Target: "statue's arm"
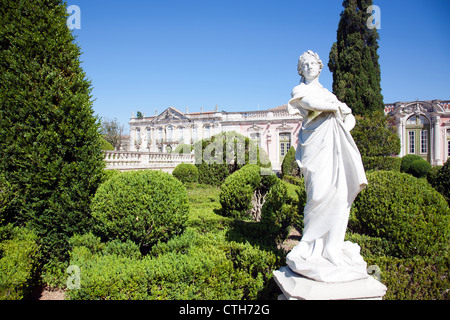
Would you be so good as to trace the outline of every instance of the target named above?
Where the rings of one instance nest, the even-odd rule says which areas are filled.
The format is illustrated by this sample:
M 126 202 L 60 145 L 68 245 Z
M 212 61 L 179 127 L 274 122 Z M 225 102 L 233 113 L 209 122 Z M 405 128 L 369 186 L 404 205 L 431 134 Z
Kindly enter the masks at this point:
M 333 102 L 318 95 L 305 95 L 301 100 L 301 104 L 303 108 L 310 111 L 329 112 L 335 112 L 339 110 L 339 106 L 338 104 Z

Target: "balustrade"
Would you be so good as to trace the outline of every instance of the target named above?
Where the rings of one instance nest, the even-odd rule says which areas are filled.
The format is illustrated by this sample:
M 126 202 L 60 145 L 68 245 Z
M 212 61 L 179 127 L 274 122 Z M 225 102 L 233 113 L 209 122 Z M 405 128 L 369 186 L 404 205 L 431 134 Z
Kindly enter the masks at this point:
M 105 151 L 105 156 L 104 160 L 106 163 L 106 169 L 131 170 L 154 169 L 163 169 L 166 171 L 172 171 L 179 163 L 194 163 L 194 154 L 183 154 L 161 153 L 138 152 L 124 151 Z

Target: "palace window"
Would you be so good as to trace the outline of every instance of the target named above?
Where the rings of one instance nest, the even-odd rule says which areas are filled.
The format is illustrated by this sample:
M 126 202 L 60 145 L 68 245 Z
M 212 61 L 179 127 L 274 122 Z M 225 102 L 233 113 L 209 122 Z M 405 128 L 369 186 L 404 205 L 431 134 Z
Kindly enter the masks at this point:
M 159 128 L 158 133 L 158 143 L 162 143 L 163 137 L 163 129 L 161 128 Z M 161 151 L 162 153 L 162 150 Z
M 147 128 L 147 143 L 150 144 L 151 142 L 151 129 L 149 128 Z
M 260 133 L 252 133 L 251 135 L 250 133 L 250 138 L 255 141 L 258 146 L 261 147 L 261 138 Z
M 415 154 L 415 131 L 408 131 L 409 145 L 408 143 L 409 148 L 408 153 L 411 154 Z
M 179 143 L 184 143 L 185 139 L 184 138 L 184 129 L 183 127 L 179 127 L 178 130 L 178 139 Z
M 447 149 L 448 155 L 449 158 L 450 156 L 450 129 L 447 129 L 447 143 L 448 151 Z
M 139 143 L 141 142 L 141 133 L 140 128 L 137 128 L 136 131 L 136 142 Z
M 197 140 L 197 127 L 193 127 L 192 130 L 192 143 L 196 142 Z
M 211 133 L 210 128 L 209 126 L 205 127 L 204 128 L 204 138 L 209 138 Z
M 413 115 L 406 120 L 407 143 L 406 148 L 406 153 L 411 154 L 416 154 L 428 161 L 430 160 L 429 150 L 430 138 L 430 122 L 426 116 L 422 115 Z
M 291 134 L 289 133 L 280 133 L 279 137 L 280 149 L 280 161 L 282 161 L 289 150 L 291 146 Z
M 173 128 L 172 126 L 168 126 L 167 129 L 167 140 L 168 142 L 172 142 L 173 140 Z
M 427 154 L 428 152 L 428 131 L 424 130 L 422 130 L 421 133 L 421 154 Z

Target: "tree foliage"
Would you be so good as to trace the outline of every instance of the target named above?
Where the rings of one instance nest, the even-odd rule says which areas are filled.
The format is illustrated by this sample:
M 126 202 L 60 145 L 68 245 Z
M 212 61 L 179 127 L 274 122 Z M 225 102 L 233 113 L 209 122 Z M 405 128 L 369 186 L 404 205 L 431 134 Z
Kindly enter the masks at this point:
M 341 16 L 337 32 L 337 40 L 333 45 L 330 53 L 328 66 L 333 75 L 333 93 L 337 96 L 339 100 L 346 103 L 353 111 L 356 114 L 364 115 L 373 111 L 384 109 L 383 98 L 381 91 L 380 80 L 381 82 L 380 69 L 378 61 L 379 57 L 377 52 L 379 35 L 376 29 L 369 29 L 366 24 L 370 14 L 367 13 L 367 8 L 374 3 L 372 0 L 344 0 L 343 5 L 344 9 Z
M 388 124 L 386 116 L 381 112 L 374 112 L 373 114 L 365 116 L 356 116 L 356 126 L 351 132 L 355 142 L 362 156 L 369 157 L 385 157 L 399 154 L 400 150 L 400 140 L 394 127 L 393 127 Z
M 47 255 L 62 256 L 69 236 L 90 227 L 89 202 L 102 178 L 103 160 L 100 148 L 99 124 L 93 114 L 91 98 L 91 85 L 80 65 L 80 50 L 66 24 L 67 15 L 65 6 L 58 0 L 2 0 L 0 7 L 0 172 L 16 195 L 4 210 L 9 221 L 21 225 L 28 225 L 36 230 Z

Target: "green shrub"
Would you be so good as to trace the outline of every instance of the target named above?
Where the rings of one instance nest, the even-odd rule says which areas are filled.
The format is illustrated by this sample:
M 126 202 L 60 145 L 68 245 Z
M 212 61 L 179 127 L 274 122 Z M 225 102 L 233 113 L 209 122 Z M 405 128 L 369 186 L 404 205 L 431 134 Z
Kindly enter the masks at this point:
M 437 191 L 438 176 L 439 172 L 442 167 L 443 166 L 434 166 L 428 171 L 427 176 L 427 180 Z
M 172 175 L 182 182 L 184 183 L 195 182 L 193 183 L 198 182 L 199 175 L 198 170 L 196 166 L 192 164 L 189 164 L 181 163 L 173 170 Z
M 431 166 L 427 161 L 423 159 L 419 159 L 412 162 L 409 169 L 409 173 L 418 178 L 422 178 L 427 176 L 428 172 L 430 171 L 432 167 Z
M 1 228 L 0 233 L 0 300 L 19 300 L 31 293 L 32 280 L 35 275 L 39 257 L 39 252 L 38 237 L 34 232 L 24 228 L 12 227 L 9 225 Z
M 256 299 L 272 276 L 272 271 L 276 269 L 276 256 L 272 253 L 261 250 L 247 243 L 227 242 L 226 237 L 226 232 L 201 234 L 194 229 L 188 228 L 182 235 L 174 237 L 166 243 L 157 243 L 146 257 L 133 257 L 133 258 L 112 254 L 105 251 L 111 244 L 105 243 L 102 252 L 94 252 L 84 246 L 72 248 L 70 264 L 79 266 L 81 270 L 81 279 L 82 287 L 78 290 L 70 290 L 67 295 L 71 299 L 90 299 L 112 300 L 133 299 L 184 300 L 200 299 L 198 300 L 224 299 L 229 300 Z
M 250 211 L 253 207 L 252 200 L 253 195 L 256 189 L 260 187 L 261 183 L 260 167 L 254 164 L 250 164 L 245 166 L 241 169 L 235 172 L 227 178 L 221 187 L 220 200 L 223 215 L 235 218 L 251 218 Z
M 388 289 L 386 294 L 383 299 L 386 300 L 448 300 L 450 291 L 449 266 L 449 260 L 448 256 L 431 258 L 423 257 L 415 257 L 406 259 L 402 259 L 385 256 L 379 256 L 365 259 L 369 266 L 371 265 L 378 266 L 380 271 L 381 282 L 386 285 Z
M 4 0 L 0 7 L 0 86 L 0 171 L 16 190 L 15 199 L 8 207 L 6 216 L 10 218 L 9 222 L 34 229 L 40 238 L 44 261 L 52 257 L 67 258 L 68 240 L 74 233 L 84 233 L 91 225 L 89 207 L 91 199 L 101 181 L 104 165 L 98 121 L 92 107 L 91 93 L 92 87 L 81 66 L 80 58 L 81 52 L 72 33 L 67 27 L 67 6 L 61 1 L 24 1 Z
M 114 176 L 99 187 L 92 202 L 92 215 L 95 220 L 95 228 L 98 233 L 108 240 L 118 239 L 122 241 L 129 239 L 139 245 L 150 246 L 159 241 L 165 241 L 182 232 L 186 224 L 189 207 L 185 187 L 175 178 L 169 174 L 159 171 L 146 170 L 142 171 L 127 172 Z
M 115 149 L 113 145 L 102 137 L 100 138 L 101 142 L 101 147 L 100 145 L 101 150 L 108 151 L 114 151 Z
M 401 172 L 410 173 L 410 170 L 409 172 L 412 162 L 413 162 L 417 160 L 423 160 L 423 158 L 417 155 L 413 154 L 410 154 L 403 157 L 402 156 L 401 167 Z
M 292 145 L 291 147 L 286 155 L 283 160 L 281 168 L 282 170 L 282 175 L 283 177 L 287 175 L 290 176 L 300 177 L 301 174 L 299 166 L 296 160 L 295 155 L 296 150 Z
M 363 156 L 362 158 L 364 166 L 365 171 L 395 171 L 400 172 L 401 162 L 402 162 L 402 158 L 396 157 L 378 156 L 374 157 Z
M 381 112 L 376 111 L 370 115 L 362 116 L 356 115 L 356 123 L 355 127 L 351 132 L 355 142 L 362 156 L 369 157 L 380 157 L 378 156 L 387 157 L 399 154 L 401 146 L 399 137 L 394 126 L 388 122 L 391 120 L 383 114 L 385 113 Z
M 436 181 L 434 185 L 437 191 L 438 191 L 446 198 L 448 203 L 450 204 L 450 157 L 439 171 L 436 176 Z
M 216 186 L 220 186 L 230 174 L 238 170 L 247 164 L 256 164 L 261 167 L 270 168 L 271 166 L 270 160 L 264 150 L 259 147 L 254 141 L 234 131 L 230 131 L 217 134 L 208 139 L 204 139 L 195 143 L 194 148 L 195 159 L 196 165 L 199 171 L 199 183 L 202 183 Z
M 193 146 L 192 145 L 184 144 L 179 144 L 172 153 L 183 154 L 190 154 L 192 152 L 193 148 Z
M 416 255 L 425 256 L 437 254 L 448 247 L 449 235 L 449 225 L 450 211 L 445 199 L 424 180 L 416 179 L 412 175 L 390 171 L 376 171 L 367 174 L 369 184 L 367 188 L 361 192 L 355 201 L 352 211 L 357 222 L 353 221 L 353 227 L 367 235 L 386 239 L 395 246 L 395 256 L 402 258 L 408 258 Z

